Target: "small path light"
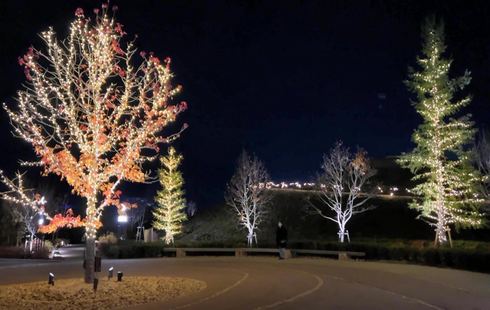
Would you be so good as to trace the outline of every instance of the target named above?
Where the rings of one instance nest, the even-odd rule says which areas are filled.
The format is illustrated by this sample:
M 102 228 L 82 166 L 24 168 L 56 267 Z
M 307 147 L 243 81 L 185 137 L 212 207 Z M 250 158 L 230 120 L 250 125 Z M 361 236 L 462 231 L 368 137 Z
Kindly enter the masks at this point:
M 54 286 L 54 279 L 55 277 L 53 273 L 49 273 L 48 281 L 48 285 L 50 285 Z
M 117 274 L 117 281 L 120 282 L 122 281 L 123 273 L 124 272 L 118 271 Z
M 110 280 L 113 276 L 113 272 L 114 268 L 112 265 L 108 270 L 108 280 Z
M 99 281 L 98 278 L 94 278 L 93 287 L 94 293 L 96 293 Z

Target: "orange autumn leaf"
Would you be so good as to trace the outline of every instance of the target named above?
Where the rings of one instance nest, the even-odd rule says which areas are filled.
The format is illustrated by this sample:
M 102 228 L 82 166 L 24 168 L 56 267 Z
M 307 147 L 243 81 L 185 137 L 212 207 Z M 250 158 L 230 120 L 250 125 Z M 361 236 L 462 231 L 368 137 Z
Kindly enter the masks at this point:
M 79 216 L 73 217 L 72 213 L 67 213 L 66 217 L 61 214 L 56 214 L 52 219 L 49 224 L 40 226 L 38 229 L 38 232 L 46 234 L 52 233 L 61 228 L 73 228 L 84 227 L 86 224 L 86 217 L 82 220 Z M 100 221 L 96 221 L 95 224 L 97 229 L 103 225 Z
M 45 175 L 55 174 L 68 183 L 74 193 L 86 199 L 87 203 L 84 211 L 91 225 L 108 205 L 119 206 L 121 193 L 116 189 L 124 182 L 147 182 L 150 173 L 143 165 L 158 158 L 159 146 L 178 137 L 180 131 L 167 137 L 166 127 L 183 109 L 181 105 L 170 103 L 180 90 L 181 86 L 174 87 L 171 82 L 173 78 L 168 57 L 163 61 L 151 53 L 135 64 L 131 58 L 135 51 L 127 44 L 122 26 L 111 16 L 89 19 L 80 8 L 76 14 L 76 18 L 71 24 L 69 36 L 58 39 L 55 31 L 50 29 L 41 33 L 45 48 L 31 48 L 19 63 L 32 83 L 18 92 L 16 108 L 4 106 L 18 135 L 32 145 Z M 58 215 L 47 225 L 39 228 L 47 233 L 59 227 L 77 227 L 84 224 L 84 220 L 69 214 L 64 216 Z M 93 238 L 94 232 L 91 226 L 88 237 Z

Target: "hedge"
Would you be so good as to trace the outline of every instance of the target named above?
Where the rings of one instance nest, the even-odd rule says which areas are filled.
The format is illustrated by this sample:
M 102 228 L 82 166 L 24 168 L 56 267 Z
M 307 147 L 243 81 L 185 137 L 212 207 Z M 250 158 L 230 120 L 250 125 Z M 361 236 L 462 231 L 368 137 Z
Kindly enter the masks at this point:
M 159 257 L 163 256 L 164 252 L 164 247 L 163 243 L 159 242 L 150 243 L 132 242 L 124 242 L 126 243 L 114 244 L 103 244 L 100 248 L 104 256 L 108 258 L 140 258 Z
M 455 242 L 454 248 L 446 247 L 433 248 L 431 241 L 395 241 L 373 242 L 372 241 L 347 243 L 342 244 L 337 242 L 292 242 L 289 247 L 294 248 L 328 250 L 340 250 L 365 252 L 367 260 L 391 260 L 404 261 L 412 263 L 434 266 L 448 267 L 490 273 L 490 244 L 485 242 Z
M 28 252 L 30 251 L 25 251 L 24 247 L 21 247 L 9 246 L 7 247 L 0 247 L 0 258 L 7 258 L 38 259 L 45 259 L 49 258 L 50 251 L 51 250 L 45 247 L 31 253 Z
M 365 260 L 389 260 L 404 261 L 417 264 L 455 268 L 490 273 L 490 244 L 483 242 L 455 242 L 455 248 L 444 247 L 434 248 L 430 241 L 391 240 L 378 242 L 372 241 L 355 242 L 342 244 L 335 241 L 308 241 L 304 242 L 294 241 L 289 243 L 289 248 L 348 251 L 366 252 Z M 146 243 L 124 242 L 117 244 L 107 244 L 101 245 L 102 253 L 108 258 L 131 258 L 160 257 L 164 255 L 164 246 L 163 242 Z M 244 247 L 243 242 L 207 242 L 205 243 L 177 243 L 176 247 L 206 247 L 229 248 Z M 262 244 L 261 247 L 275 247 L 271 244 Z

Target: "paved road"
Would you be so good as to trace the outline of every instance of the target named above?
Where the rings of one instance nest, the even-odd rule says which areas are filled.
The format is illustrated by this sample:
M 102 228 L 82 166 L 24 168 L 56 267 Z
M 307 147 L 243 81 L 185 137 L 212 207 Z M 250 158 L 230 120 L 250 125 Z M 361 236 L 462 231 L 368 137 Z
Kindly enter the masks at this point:
M 84 245 L 76 244 L 74 245 L 70 245 L 58 248 L 57 250 L 59 254 L 64 259 L 82 259 L 84 254 Z
M 306 309 L 482 309 L 490 309 L 490 275 L 462 271 L 410 265 L 387 263 L 339 261 L 324 259 L 294 259 L 283 261 L 265 257 L 189 257 L 185 258 L 169 258 L 126 260 L 104 260 L 103 265 L 104 270 L 112 266 L 128 275 L 160 275 L 188 277 L 206 281 L 207 289 L 193 295 L 162 304 L 154 304 L 134 307 L 130 309 Z M 46 262 L 33 265 L 0 265 L 0 284 L 16 283 L 37 280 L 45 280 L 47 272 L 54 272 L 58 278 L 65 278 L 81 276 L 81 261 L 72 259 L 59 262 Z

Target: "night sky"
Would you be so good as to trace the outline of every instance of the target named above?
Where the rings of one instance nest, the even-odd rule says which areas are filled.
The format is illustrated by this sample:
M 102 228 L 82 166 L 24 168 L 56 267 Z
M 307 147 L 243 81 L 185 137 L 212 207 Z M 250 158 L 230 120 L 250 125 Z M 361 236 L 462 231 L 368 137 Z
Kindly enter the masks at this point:
M 243 148 L 254 153 L 265 162 L 273 180 L 308 181 L 314 176 L 319 167 L 322 156 L 339 138 L 352 147 L 363 146 L 374 159 L 397 154 L 411 149 L 410 135 L 420 121 L 410 103 L 410 95 L 403 83 L 407 76 L 407 67 L 415 64 L 416 57 L 420 52 L 420 25 L 426 16 L 434 14 L 445 20 L 448 55 L 454 59 L 453 74 L 462 74 L 466 68 L 472 72 L 473 80 L 467 91 L 475 98 L 467 111 L 473 113 L 478 128 L 488 128 L 488 105 L 490 97 L 490 3 L 485 1 L 165 1 L 111 1 L 119 6 L 117 17 L 130 35 L 138 34 L 137 46 L 162 57 L 171 56 L 176 82 L 185 86 L 178 99 L 187 101 L 190 107 L 178 120 L 179 125 L 186 121 L 190 126 L 175 145 L 185 158 L 183 170 L 189 199 L 195 201 L 200 208 L 221 201 L 225 184 L 233 172 L 236 158 Z M 18 66 L 17 59 L 30 45 L 41 46 L 36 34 L 51 25 L 60 33 L 65 33 L 77 6 L 89 13 L 100 1 L 0 1 L 0 100 L 12 104 L 15 93 L 24 79 L 22 68 Z M 27 144 L 11 136 L 7 115 L 2 109 L 0 137 L 3 149 L 0 167 L 10 173 L 16 171 L 18 159 L 33 159 L 33 153 Z M 127 190 L 129 194 L 152 197 L 156 186 L 137 186 Z M 59 191 L 66 191 L 67 187 L 59 186 Z

